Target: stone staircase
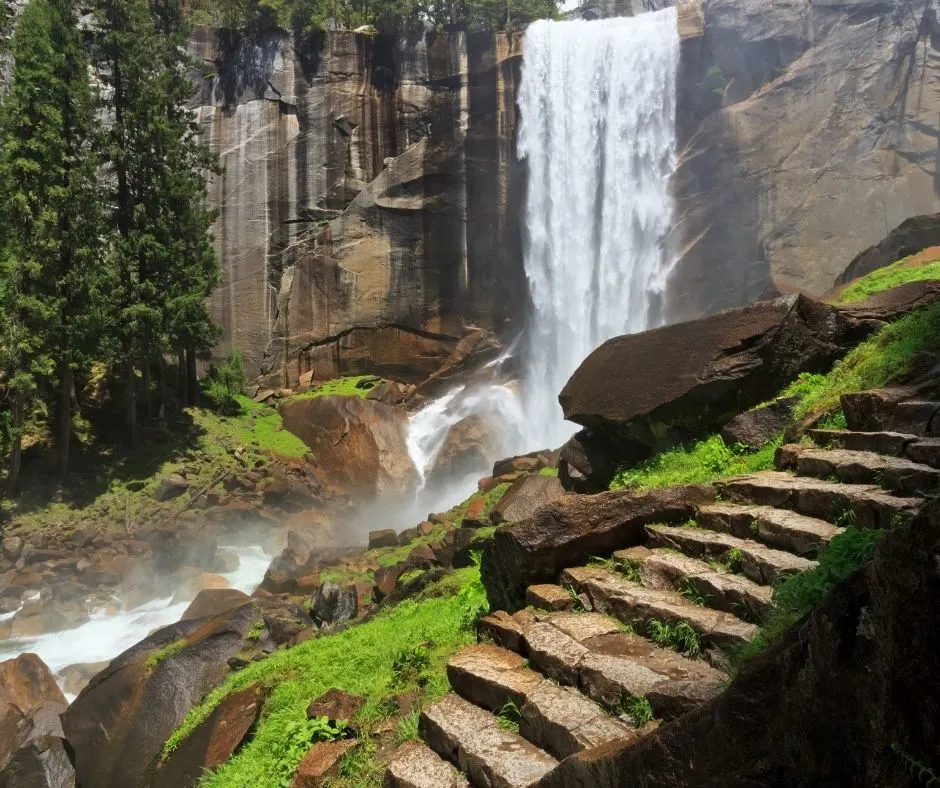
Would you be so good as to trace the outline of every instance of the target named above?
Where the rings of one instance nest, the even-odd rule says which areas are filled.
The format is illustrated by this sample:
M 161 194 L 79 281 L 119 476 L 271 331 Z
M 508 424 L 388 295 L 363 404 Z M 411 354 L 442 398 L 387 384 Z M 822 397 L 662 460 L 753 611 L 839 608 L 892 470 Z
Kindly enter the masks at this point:
M 940 439 L 904 433 L 812 430 L 810 442 L 780 447 L 775 470 L 739 477 L 716 484 L 717 502 L 699 507 L 694 523 L 647 525 L 646 542 L 561 571 L 555 584 L 532 585 L 526 592 L 527 607 L 513 614 L 498 610 L 479 621 L 480 643 L 454 654 L 447 667 L 452 692 L 423 712 L 419 724 L 424 744 L 408 742 L 392 760 L 384 784 L 392 788 L 439 788 L 446 785 L 486 788 L 523 788 L 536 785 L 570 754 L 611 742 L 628 743 L 719 694 L 727 682 L 728 653 L 752 639 L 773 601 L 772 585 L 789 576 L 815 567 L 818 551 L 845 528 L 889 528 L 917 512 L 925 493 L 940 484 Z

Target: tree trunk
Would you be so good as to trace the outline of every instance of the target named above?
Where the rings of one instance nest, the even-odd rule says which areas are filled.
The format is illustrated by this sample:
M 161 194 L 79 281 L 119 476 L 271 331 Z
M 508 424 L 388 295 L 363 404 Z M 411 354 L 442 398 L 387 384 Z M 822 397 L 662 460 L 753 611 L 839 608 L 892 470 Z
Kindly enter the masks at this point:
M 187 377 L 185 357 L 185 353 L 183 349 L 178 350 L 178 387 L 180 406 L 185 407 L 190 404 L 187 382 Z
M 67 478 L 69 471 L 72 417 L 71 398 L 74 378 L 72 369 L 67 365 L 63 364 L 60 370 L 59 377 L 60 392 L 59 393 L 57 441 L 58 465 L 59 474 L 63 480 Z
M 144 393 L 146 405 L 146 417 L 148 421 L 152 420 L 153 415 L 152 406 L 152 386 L 151 367 L 149 361 L 143 363 L 143 379 Z
M 186 349 L 186 368 L 187 386 L 191 399 L 191 404 L 195 405 L 198 401 L 198 384 L 196 368 L 196 349 L 191 347 Z
M 22 432 L 25 421 L 26 398 L 24 392 L 17 392 L 14 399 L 12 415 L 13 438 L 7 483 L 7 496 L 12 498 L 15 492 L 20 472 L 22 456 Z
M 133 362 L 127 362 L 126 366 L 125 377 L 126 417 L 128 432 L 128 440 L 131 448 L 136 448 L 138 437 L 137 416 L 137 409 L 135 385 L 135 368 Z

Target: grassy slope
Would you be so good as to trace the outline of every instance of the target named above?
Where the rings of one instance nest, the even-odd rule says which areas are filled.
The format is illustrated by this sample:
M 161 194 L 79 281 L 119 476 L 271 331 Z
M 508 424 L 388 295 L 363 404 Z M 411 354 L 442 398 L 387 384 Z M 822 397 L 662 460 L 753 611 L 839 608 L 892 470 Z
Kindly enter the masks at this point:
M 14 510 L 12 528 L 28 530 L 48 528 L 69 532 L 87 522 L 121 528 L 130 528 L 160 510 L 168 515 L 187 506 L 191 496 L 189 492 L 168 504 L 158 505 L 151 496 L 162 477 L 185 468 L 193 492 L 197 492 L 225 472 L 242 472 L 244 468 L 235 457 L 235 449 L 244 448 L 243 458 L 248 466 L 266 462 L 273 456 L 301 458 L 308 449 L 301 440 L 283 428 L 276 406 L 255 402 L 247 396 L 238 396 L 241 414 L 223 415 L 202 407 L 187 408 L 180 423 L 172 425 L 161 438 L 146 440 L 134 451 L 116 447 L 95 447 L 89 434 L 84 461 L 76 462 L 72 477 L 64 494 L 53 496 L 59 482 L 27 473 L 21 481 L 21 493 Z M 355 376 L 328 381 L 312 391 L 298 396 L 306 398 L 330 395 L 364 397 L 370 389 L 356 387 L 362 380 L 379 380 L 373 376 Z
M 936 279 L 940 279 L 940 261 L 933 261 L 917 265 L 912 258 L 908 257 L 875 271 L 860 279 L 850 284 L 837 295 L 837 302 L 846 304 L 862 301 L 875 294 L 909 282 Z
M 940 351 L 940 302 L 923 308 L 886 327 L 854 349 L 826 375 L 803 374 L 778 395 L 799 398 L 794 410 L 798 418 L 827 414 L 833 415 L 827 426 L 840 426 L 839 399 L 841 394 L 880 387 L 910 372 L 920 353 Z M 714 435 L 689 446 L 675 448 L 659 454 L 641 465 L 620 471 L 611 483 L 612 490 L 634 485 L 642 489 L 686 483 L 706 483 L 737 474 L 772 468 L 774 451 L 780 439 L 753 453 L 726 446 L 720 436 Z
M 457 571 L 415 600 L 406 600 L 372 620 L 336 635 L 321 637 L 273 655 L 235 674 L 194 709 L 166 746 L 170 751 L 230 692 L 256 683 L 273 687 L 257 735 L 230 761 L 200 783 L 211 788 L 242 788 L 246 786 L 288 786 L 295 767 L 306 750 L 306 741 L 295 741 L 305 736 L 306 709 L 311 700 L 334 686 L 367 698 L 360 722 L 366 730 L 359 748 L 347 757 L 342 767 L 343 776 L 330 784 L 344 788 L 380 786 L 383 767 L 375 760 L 376 739 L 368 730 L 394 713 L 391 696 L 415 691 L 424 705 L 448 691 L 445 662 L 456 649 L 475 640 L 473 622 L 486 608 L 485 596 L 476 567 Z M 396 741 L 417 738 L 417 712 L 400 718 L 394 736 Z

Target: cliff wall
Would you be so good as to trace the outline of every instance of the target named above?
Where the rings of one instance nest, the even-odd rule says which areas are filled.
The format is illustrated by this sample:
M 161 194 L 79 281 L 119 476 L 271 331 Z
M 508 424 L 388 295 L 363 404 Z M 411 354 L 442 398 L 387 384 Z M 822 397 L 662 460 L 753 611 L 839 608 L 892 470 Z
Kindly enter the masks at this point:
M 201 28 L 194 35 L 190 49 L 202 67 L 194 77 L 201 87 L 194 103 L 206 139 L 220 155 L 225 172 L 213 181 L 210 198 L 220 213 L 214 231 L 224 273 L 211 306 L 224 331 L 220 352 L 233 345 L 245 353 L 250 374 L 263 374 L 271 384 L 290 385 L 310 369 L 319 377 L 371 371 L 418 380 L 437 368 L 472 324 L 512 336 L 527 308 L 516 207 L 522 201 L 513 145 L 521 36 L 432 32 L 415 40 L 334 32 L 299 38 L 276 31 L 249 37 Z

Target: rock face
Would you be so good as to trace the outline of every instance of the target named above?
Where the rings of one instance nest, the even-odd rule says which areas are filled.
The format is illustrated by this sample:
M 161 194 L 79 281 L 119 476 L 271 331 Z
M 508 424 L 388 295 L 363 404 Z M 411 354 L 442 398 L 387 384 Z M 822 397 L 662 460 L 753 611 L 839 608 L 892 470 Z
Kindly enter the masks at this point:
M 803 0 L 769 6 L 759 0 L 703 0 L 701 34 L 682 40 L 677 117 L 681 149 L 676 184 L 678 200 L 675 248 L 682 250 L 671 280 L 669 306 L 673 319 L 684 319 L 782 292 L 802 291 L 818 297 L 836 281 L 849 261 L 910 217 L 940 211 L 934 171 L 940 95 L 936 89 L 938 16 L 930 3 L 913 8 L 901 0 L 861 0 L 844 5 Z
M 418 483 L 417 471 L 409 455 L 406 440 L 407 415 L 404 410 L 375 401 L 350 397 L 328 396 L 309 399 L 297 399 L 281 405 L 280 412 L 286 428 L 299 437 L 310 447 L 310 466 L 322 481 L 344 492 L 367 497 L 382 494 L 408 495 Z
M 448 482 L 461 479 L 471 474 L 478 474 L 491 464 L 500 445 L 500 437 L 494 424 L 483 415 L 475 414 L 463 419 L 452 426 L 435 458 L 433 465 L 428 475 L 427 484 L 432 486 L 444 485 Z
M 210 201 L 221 212 L 213 231 L 222 263 L 222 282 L 212 301 L 213 315 L 225 331 L 220 349 L 235 345 L 245 352 L 249 376 L 262 372 L 277 385 L 290 384 L 311 369 L 320 380 L 344 373 L 375 372 L 402 379 L 421 380 L 443 363 L 471 323 L 497 329 L 521 312 L 526 295 L 515 209 L 519 202 L 513 143 L 521 35 L 434 33 L 415 39 L 334 32 L 295 37 L 278 31 L 240 37 L 203 28 L 194 31 L 189 51 L 204 66 L 194 75 L 200 90 L 193 102 L 205 140 L 220 154 L 225 173 L 211 184 Z
M 618 549 L 640 544 L 646 539 L 645 525 L 657 522 L 683 521 L 693 516 L 697 506 L 711 502 L 714 496 L 710 488 L 689 485 L 637 493 L 623 490 L 592 495 L 566 495 L 537 511 L 532 517 L 499 529 L 484 549 L 481 567 L 482 578 L 492 609 L 515 610 L 524 605 L 524 592 L 527 585 L 554 580 L 561 570 L 585 562 L 593 556 L 606 555 Z
M 149 785 L 165 741 L 195 704 L 227 674 L 227 661 L 242 649 L 258 616 L 250 603 L 212 618 L 184 621 L 161 629 L 114 659 L 106 669 L 97 675 L 68 708 L 62 718 L 64 731 L 73 750 L 77 784 L 99 788 L 135 788 Z
M 927 680 L 940 669 L 940 642 L 936 628 L 924 627 L 940 603 L 940 577 L 936 569 L 936 553 L 940 538 L 940 510 L 934 509 L 914 524 L 889 531 L 878 546 L 873 560 L 834 589 L 818 608 L 744 668 L 720 696 L 638 742 L 586 751 L 568 759 L 538 786 L 544 788 L 592 785 L 598 788 L 640 784 L 649 788 L 671 788 L 678 785 L 742 788 L 758 785 L 819 786 L 851 785 L 860 788 L 905 788 L 913 783 L 906 764 L 915 761 L 936 766 L 940 736 L 940 684 Z M 897 700 L 916 697 L 916 703 Z
M 847 316 L 835 308 L 800 296 L 790 296 L 716 314 L 710 317 L 609 340 L 584 361 L 566 385 L 559 398 L 566 418 L 600 433 L 614 435 L 636 455 L 638 446 L 649 451 L 719 429 L 732 415 L 769 399 L 801 372 L 826 372 L 833 363 L 866 335 L 870 327 Z M 643 385 L 629 385 L 640 377 Z
M 65 710 L 67 703 L 50 670 L 36 654 L 24 653 L 17 657 L 0 663 L 0 770 L 5 766 L 18 749 L 30 742 L 46 736 L 62 736 L 62 731 L 59 714 Z

